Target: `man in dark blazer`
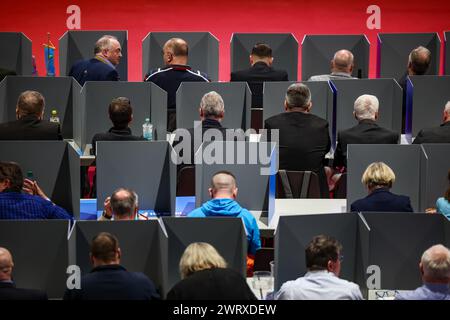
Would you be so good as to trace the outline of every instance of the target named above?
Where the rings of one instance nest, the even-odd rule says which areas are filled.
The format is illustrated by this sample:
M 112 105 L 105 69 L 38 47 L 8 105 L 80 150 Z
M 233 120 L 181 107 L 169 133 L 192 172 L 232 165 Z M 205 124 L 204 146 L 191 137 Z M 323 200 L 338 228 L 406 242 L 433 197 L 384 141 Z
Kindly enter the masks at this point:
M 450 143 L 450 101 L 448 101 L 444 109 L 443 116 L 443 123 L 438 127 L 430 128 L 421 130 L 416 137 L 413 142 L 413 144 L 430 143 Z
M 82 276 L 80 286 L 81 288 L 67 289 L 64 296 L 64 300 L 150 300 L 159 299 L 159 296 L 152 281 L 145 274 L 134 272 L 128 272 L 124 267 L 120 265 L 121 253 L 118 240 L 115 236 L 109 233 L 103 232 L 94 237 L 91 244 L 90 258 L 94 268 L 89 274 Z
M 252 92 L 252 108 L 263 108 L 263 83 L 269 81 L 288 81 L 288 75 L 286 71 L 282 70 L 277 70 L 272 67 L 273 61 L 272 50 L 268 44 L 258 43 L 253 48 L 250 57 L 250 61 L 251 67 L 248 69 L 232 72 L 230 81 L 238 81 L 247 82 Z
M 279 169 L 299 171 L 312 171 L 318 174 L 320 182 L 322 197 L 329 197 L 327 182 L 324 169 L 324 161 L 325 155 L 329 152 L 331 144 L 329 133 L 329 125 L 327 121 L 310 113 L 312 105 L 311 98 L 311 93 L 309 89 L 306 85 L 299 83 L 295 83 L 288 87 L 285 102 L 285 112 L 272 117 L 266 120 L 264 126 L 268 131 L 269 138 L 272 130 L 279 129 Z
M 50 122 L 43 119 L 45 104 L 45 99 L 38 91 L 25 91 L 19 96 L 16 108 L 16 116 L 17 120 L 1 124 L 0 125 L 0 140 L 62 140 L 61 130 L 59 124 Z
M 398 133 L 381 127 L 376 124 L 379 113 L 379 102 L 376 96 L 370 95 L 362 95 L 357 98 L 354 104 L 354 110 L 353 114 L 358 123 L 357 125 L 348 129 L 338 132 L 337 145 L 334 157 L 334 167 L 346 167 L 347 163 L 347 146 L 350 144 L 398 144 L 400 135 Z
M 86 81 L 119 81 L 119 75 L 116 69 L 116 67 L 119 63 L 122 56 L 121 45 L 116 37 L 108 35 L 105 35 L 96 42 L 94 50 L 95 57 L 91 59 L 78 61 L 72 67 L 68 75 L 75 78 L 82 87 Z
M 13 259 L 11 253 L 6 249 L 0 247 L 0 300 L 48 300 L 47 295 L 44 291 L 37 290 L 18 288 L 16 287 L 12 278 L 12 273 L 14 266 Z

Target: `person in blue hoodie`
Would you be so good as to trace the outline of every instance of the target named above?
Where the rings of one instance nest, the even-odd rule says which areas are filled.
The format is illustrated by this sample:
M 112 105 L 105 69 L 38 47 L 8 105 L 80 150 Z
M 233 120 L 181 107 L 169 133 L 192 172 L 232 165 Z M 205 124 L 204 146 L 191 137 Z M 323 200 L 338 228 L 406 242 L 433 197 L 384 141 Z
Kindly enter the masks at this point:
M 256 219 L 247 209 L 241 207 L 236 200 L 238 190 L 235 177 L 231 172 L 225 171 L 219 171 L 213 175 L 209 192 L 212 199 L 208 201 L 198 208 L 189 213 L 187 217 L 208 217 L 212 216 L 231 217 L 239 217 L 243 220 L 246 231 L 248 243 L 248 255 L 253 258 L 257 250 L 261 247 L 260 234 Z

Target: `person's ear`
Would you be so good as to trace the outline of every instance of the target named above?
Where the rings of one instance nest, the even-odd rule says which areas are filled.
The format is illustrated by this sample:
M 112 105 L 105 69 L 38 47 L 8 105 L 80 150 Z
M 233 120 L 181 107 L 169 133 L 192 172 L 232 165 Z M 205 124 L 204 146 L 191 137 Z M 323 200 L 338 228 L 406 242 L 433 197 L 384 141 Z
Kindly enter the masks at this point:
M 269 60 L 269 66 L 272 66 L 274 59 L 272 56 Z
M 354 66 L 353 64 L 352 64 L 349 69 L 349 73 L 351 74 L 353 72 Z
M 249 57 L 250 65 L 252 65 L 253 67 L 254 61 L 253 57 L 251 54 Z
M 285 99 L 284 104 L 284 110 L 287 111 L 288 111 L 289 108 L 288 107 L 287 101 Z
M 308 107 L 307 106 L 307 110 L 309 113 L 312 107 L 312 101 L 310 101 Z
M 378 120 L 379 115 L 378 111 L 376 112 L 375 113 L 375 120 Z
M 236 188 L 238 187 L 234 188 L 232 196 L 233 196 L 233 199 L 236 199 L 237 197 L 238 192 L 238 188 Z
M 224 118 L 224 114 L 225 112 L 223 109 L 223 112 L 222 110 L 218 116 L 219 119 L 223 119 Z
M 202 108 L 200 106 L 198 110 L 199 112 L 200 118 L 203 118 L 204 116 L 204 112 Z
M 129 119 L 129 123 L 131 123 L 133 120 L 133 114 L 131 114 Z
M 334 265 L 333 261 L 329 260 L 327 263 L 327 269 L 329 272 L 333 272 L 334 270 Z
M 0 182 L 0 192 L 4 192 L 3 191 L 8 188 L 10 183 L 8 179 L 3 180 L 5 181 Z
M 117 260 L 120 260 L 121 258 L 121 250 L 122 249 L 118 248 L 116 254 Z
M 212 188 L 209 188 L 208 191 L 211 199 L 212 198 L 214 197 L 214 192 Z

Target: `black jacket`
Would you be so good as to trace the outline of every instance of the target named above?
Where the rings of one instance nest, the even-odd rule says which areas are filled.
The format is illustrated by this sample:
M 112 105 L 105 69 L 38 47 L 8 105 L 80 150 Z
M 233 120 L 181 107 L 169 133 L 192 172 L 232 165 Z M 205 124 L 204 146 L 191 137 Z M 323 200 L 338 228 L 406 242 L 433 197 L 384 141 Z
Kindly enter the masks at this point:
M 356 126 L 339 132 L 337 140 L 337 145 L 334 157 L 334 167 L 347 166 L 347 146 L 350 144 L 398 144 L 400 135 L 399 133 L 380 127 L 372 120 L 361 120 Z
M 92 59 L 77 61 L 72 67 L 68 75 L 74 77 L 82 87 L 86 81 L 119 81 L 120 77 L 116 69 L 111 65 L 107 63 L 101 61 L 93 57 Z
M 430 128 L 421 130 L 416 137 L 413 142 L 414 144 L 429 143 L 450 143 L 450 121 L 442 124 L 438 127 Z
M 0 282 L 0 300 L 48 300 L 47 294 L 45 292 L 38 290 L 28 289 L 16 288 L 15 284 L 13 283 Z
M 113 127 L 112 127 L 105 133 L 98 133 L 93 136 L 91 144 L 92 142 L 91 154 L 95 156 L 96 150 L 96 143 L 99 141 L 144 141 L 145 139 L 141 136 L 136 136 L 132 135 L 132 132 L 130 128 L 120 129 Z
M 276 70 L 269 66 L 263 62 L 256 62 L 251 68 L 244 70 L 232 72 L 230 81 L 238 81 L 247 82 L 252 92 L 252 108 L 259 107 L 259 108 L 263 107 L 263 86 L 264 82 L 273 81 L 288 81 L 288 75 L 286 71 L 282 70 Z
M 59 124 L 50 122 L 45 120 L 40 120 L 34 116 L 26 116 L 21 118 L 23 119 L 0 124 L 0 140 L 62 140 L 61 130 Z

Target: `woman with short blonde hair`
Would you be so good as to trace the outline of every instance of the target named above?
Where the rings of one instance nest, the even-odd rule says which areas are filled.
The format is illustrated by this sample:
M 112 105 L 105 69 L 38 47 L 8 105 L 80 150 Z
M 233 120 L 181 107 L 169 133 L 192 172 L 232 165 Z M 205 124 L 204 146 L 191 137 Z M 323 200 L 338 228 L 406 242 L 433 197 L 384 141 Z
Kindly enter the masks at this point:
M 179 268 L 182 280 L 183 279 L 196 272 L 206 269 L 217 268 L 226 268 L 227 264 L 223 258 L 217 251 L 214 247 L 207 243 L 203 242 L 197 242 L 189 245 L 184 252 L 180 260 Z
M 362 177 L 362 183 L 369 189 L 380 187 L 384 187 L 391 188 L 396 179 L 395 174 L 389 166 L 382 162 L 374 162 L 367 167 Z

